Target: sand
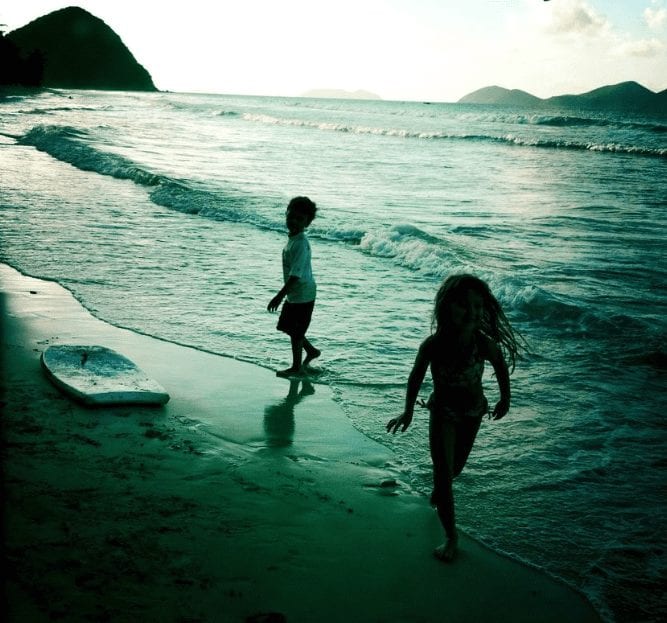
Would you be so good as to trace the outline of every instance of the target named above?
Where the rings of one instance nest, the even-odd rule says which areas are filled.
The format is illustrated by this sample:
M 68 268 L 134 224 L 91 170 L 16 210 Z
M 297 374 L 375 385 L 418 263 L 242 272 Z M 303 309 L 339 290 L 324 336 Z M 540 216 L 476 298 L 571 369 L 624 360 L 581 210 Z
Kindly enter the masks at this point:
M 215 622 L 286 621 L 290 623 L 421 622 L 592 622 L 600 620 L 586 599 L 575 590 L 537 570 L 497 554 L 463 534 L 459 559 L 452 565 L 434 559 L 432 549 L 442 541 L 440 525 L 426 498 L 402 482 L 392 450 L 363 436 L 350 423 L 325 386 L 281 380 L 270 370 L 133 333 L 94 318 L 64 289 L 53 283 L 29 278 L 0 263 L 2 378 L 2 440 L 5 595 L 5 621 Z M 128 356 L 166 388 L 172 399 L 163 407 L 82 407 L 51 385 L 40 368 L 39 355 L 46 346 L 57 343 L 101 344 Z

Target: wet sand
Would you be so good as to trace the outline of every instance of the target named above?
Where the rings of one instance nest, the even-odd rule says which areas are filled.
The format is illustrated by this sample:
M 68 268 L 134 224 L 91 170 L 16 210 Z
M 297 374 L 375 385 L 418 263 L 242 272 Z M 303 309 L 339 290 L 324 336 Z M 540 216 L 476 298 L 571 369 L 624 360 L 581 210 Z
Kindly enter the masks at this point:
M 286 621 L 290 623 L 419 622 L 594 622 L 600 619 L 580 593 L 534 569 L 493 552 L 463 534 L 457 563 L 444 565 L 431 555 L 442 539 L 438 518 L 425 499 L 402 482 L 391 450 L 366 438 L 351 425 L 325 386 L 276 378 L 270 370 L 119 329 L 93 317 L 64 289 L 53 283 L 31 279 L 0 263 L 2 382 L 2 441 L 5 595 L 5 621 L 217 622 Z M 56 343 L 101 344 L 127 355 L 165 387 L 172 397 L 165 407 L 110 407 L 89 409 L 73 401 L 45 379 L 38 360 L 44 347 Z

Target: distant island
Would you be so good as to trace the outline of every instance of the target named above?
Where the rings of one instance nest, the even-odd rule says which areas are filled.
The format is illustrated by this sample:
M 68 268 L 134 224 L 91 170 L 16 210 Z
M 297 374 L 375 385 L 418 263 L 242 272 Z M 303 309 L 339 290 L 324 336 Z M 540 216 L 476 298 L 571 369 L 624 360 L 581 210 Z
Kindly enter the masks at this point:
M 542 99 L 524 91 L 515 89 L 510 90 L 497 86 L 484 87 L 469 94 L 460 99 L 457 103 L 472 104 L 490 104 L 521 108 L 548 108 L 616 110 L 627 112 L 667 114 L 667 89 L 656 93 L 633 81 L 629 81 L 614 85 L 604 86 L 579 95 L 563 95 Z
M 302 94 L 302 97 L 322 98 L 355 99 L 378 100 L 382 99 L 380 96 L 368 91 L 363 90 L 349 91 L 338 89 L 313 89 Z
M 116 33 L 104 22 L 81 8 L 72 6 L 45 15 L 20 28 L 0 37 L 0 85 L 59 88 L 146 91 L 157 91 L 149 73 L 135 58 Z

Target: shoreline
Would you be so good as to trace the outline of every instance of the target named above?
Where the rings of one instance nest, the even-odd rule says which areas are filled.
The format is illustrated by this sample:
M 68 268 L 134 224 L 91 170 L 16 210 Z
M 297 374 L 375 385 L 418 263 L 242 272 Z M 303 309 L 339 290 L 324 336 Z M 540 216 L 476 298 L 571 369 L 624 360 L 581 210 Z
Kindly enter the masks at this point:
M 268 369 L 121 329 L 95 318 L 58 284 L 28 277 L 0 263 L 0 346 L 2 351 L 4 550 L 6 617 L 8 621 L 86 620 L 253 621 L 261 613 L 281 613 L 289 623 L 355 621 L 493 621 L 592 622 L 601 620 L 583 595 L 543 572 L 495 552 L 462 533 L 460 558 L 450 566 L 433 559 L 432 549 L 443 540 L 439 523 L 427 500 L 397 480 L 393 452 L 354 429 L 324 386 L 310 387 L 278 378 Z M 172 399 L 163 407 L 110 407 L 90 409 L 71 401 L 45 379 L 38 358 L 47 344 L 68 343 L 104 344 L 128 356 L 166 388 Z

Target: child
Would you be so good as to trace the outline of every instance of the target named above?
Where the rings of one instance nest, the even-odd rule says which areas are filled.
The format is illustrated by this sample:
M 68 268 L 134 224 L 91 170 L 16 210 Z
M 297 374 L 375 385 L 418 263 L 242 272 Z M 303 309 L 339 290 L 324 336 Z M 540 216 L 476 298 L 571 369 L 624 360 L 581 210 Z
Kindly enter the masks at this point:
M 498 302 L 485 282 L 470 274 L 448 276 L 436 295 L 432 324 L 435 332 L 421 344 L 412 370 L 409 376 L 403 414 L 387 423 L 387 431 L 394 433 L 400 428 L 404 432 L 412 422 L 414 405 L 427 369 L 430 365 L 434 391 L 426 404 L 430 412 L 429 439 L 433 470 L 434 488 L 431 501 L 435 505 L 446 536 L 446 542 L 433 552 L 442 561 L 453 561 L 457 552 L 457 537 L 452 486 L 453 480 L 463 469 L 481 423 L 482 417 L 488 410 L 488 403 L 483 393 L 482 378 L 485 360 L 493 366 L 501 397 L 491 414 L 496 421 L 507 415 L 510 405 L 510 373 L 503 354 L 508 356 L 512 371 L 520 348 L 518 340 Z
M 284 286 L 268 304 L 267 309 L 271 312 L 276 311 L 285 297 L 288 297 L 282 308 L 277 328 L 290 336 L 292 352 L 292 367 L 277 372 L 277 376 L 288 377 L 301 374 L 304 367 L 321 354 L 305 336 L 310 323 L 316 296 L 316 284 L 312 273 L 310 245 L 304 231 L 310 225 L 316 214 L 316 204 L 307 197 L 295 197 L 289 202 L 286 213 L 286 225 L 290 236 L 282 254 Z M 302 364 L 302 350 L 307 354 Z

